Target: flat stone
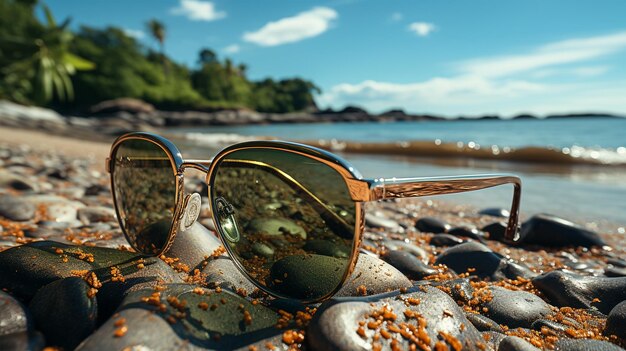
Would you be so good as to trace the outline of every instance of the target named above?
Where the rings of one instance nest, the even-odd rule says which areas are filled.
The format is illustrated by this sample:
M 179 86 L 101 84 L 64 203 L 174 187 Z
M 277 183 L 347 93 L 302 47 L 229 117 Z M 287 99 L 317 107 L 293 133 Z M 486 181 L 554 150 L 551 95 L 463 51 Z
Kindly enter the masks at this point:
M 606 327 L 603 333 L 608 336 L 612 335 L 616 336 L 623 341 L 626 341 L 626 301 L 622 301 L 611 310 L 608 316 L 606 323 Z
M 591 350 L 596 351 L 624 351 L 624 349 L 616 345 L 609 342 L 597 340 L 585 339 L 577 339 L 561 338 L 556 342 L 554 351 L 587 351 Z
M 427 263 L 430 257 L 426 250 L 411 243 L 399 240 L 393 240 L 385 239 L 383 242 L 385 247 L 389 250 L 393 250 L 404 251 L 408 252 L 419 258 L 422 262 Z
M 403 274 L 395 268 L 377 257 L 365 254 L 360 254 L 354 270 L 340 290 L 334 295 L 338 297 L 345 296 L 358 296 L 362 294 L 361 285 L 366 288 L 365 295 L 372 295 L 410 287 L 412 286 L 411 281 Z
M 520 337 L 512 336 L 508 336 L 503 339 L 499 343 L 497 351 L 541 351 L 539 349 Z
M 96 207 L 87 207 L 78 209 L 77 214 L 79 220 L 86 224 L 98 222 L 110 222 L 116 220 L 116 214 L 114 209 L 107 207 L 100 206 Z
M 339 258 L 348 258 L 351 253 L 351 248 L 345 245 L 331 242 L 327 240 L 310 240 L 306 242 L 303 248 L 305 251 L 321 255 L 324 255 Z
M 505 222 L 494 222 L 487 225 L 480 229 L 483 231 L 489 234 L 488 239 L 491 240 L 495 240 L 502 241 L 505 236 L 507 225 Z
M 465 317 L 463 312 L 450 297 L 436 288 L 428 286 L 422 286 L 409 289 L 405 294 L 400 295 L 396 292 L 368 297 L 334 298 L 322 304 L 309 324 L 306 333 L 307 349 L 323 351 L 330 350 L 369 350 L 374 342 L 374 333 L 381 333 L 378 329 L 374 330 L 364 327 L 361 336 L 357 331 L 361 322 L 375 321 L 370 315 L 385 308 L 392 313 L 394 319 L 393 324 L 405 323 L 418 326 L 418 318 L 407 318 L 405 311 L 425 319 L 427 327 L 423 329 L 429 338 L 428 347 L 434 350 L 440 332 L 445 332 L 460 342 L 464 350 L 479 350 L 486 345 L 480 334 Z M 399 343 L 400 349 L 409 350 L 409 341 L 394 333 L 390 332 Z M 390 340 L 380 338 L 378 342 L 386 350 L 390 349 Z M 414 299 L 420 303 L 404 302 Z M 390 330 L 383 325 L 380 329 Z
M 626 277 L 626 268 L 622 267 L 619 267 L 612 266 L 605 268 L 604 273 L 607 277 Z
M 453 246 L 464 243 L 466 241 L 455 236 L 448 234 L 440 233 L 442 234 L 437 234 L 432 237 L 429 243 L 434 246 L 440 247 L 447 246 Z
M 10 295 L 5 292 L 0 290 L 0 336 L 16 333 L 26 332 L 31 329 L 29 316 L 27 311 L 22 304 Z
M 492 299 L 481 304 L 481 306 L 485 307 L 489 310 L 485 314 L 499 324 L 507 325 L 510 329 L 519 327 L 526 328 L 530 328 L 533 322 L 537 320 L 545 317 L 551 313 L 550 306 L 536 295 L 523 291 L 513 291 L 497 286 L 490 288 Z
M 172 257 L 179 258 L 181 262 L 187 265 L 192 269 L 201 267 L 198 266 L 204 261 L 206 257 L 210 257 L 218 248 L 222 247 L 220 240 L 216 237 L 214 233 L 205 228 L 202 224 L 195 222 L 191 227 L 184 232 L 179 232 L 176 236 L 173 243 L 166 253 L 167 256 Z
M 399 223 L 391 219 L 386 218 L 382 216 L 376 216 L 370 213 L 366 213 L 365 218 L 366 226 L 374 228 L 381 228 L 386 229 L 392 232 L 403 232 L 404 230 Z
M 467 242 L 447 249 L 436 258 L 435 265 L 443 263 L 458 274 L 467 272 L 471 268 L 475 270 L 471 274 L 483 278 L 489 278 L 492 280 L 500 280 L 506 278 L 515 279 L 519 276 L 526 278 L 532 277 L 534 274 L 527 268 L 521 265 L 506 259 L 500 255 L 494 252 L 486 246 L 477 242 Z
M 38 330 L 42 331 L 48 343 L 66 349 L 73 349 L 85 338 L 95 330 L 97 318 L 97 302 L 95 296 L 88 297 L 90 287 L 83 278 L 71 277 L 57 280 L 39 289 L 31 301 L 29 307 Z
M 269 235 L 284 235 L 286 234 L 297 235 L 306 240 L 307 235 L 306 231 L 300 226 L 291 220 L 284 218 L 256 218 L 249 223 L 247 230 L 248 230 Z
M 31 202 L 25 201 L 21 198 L 13 196 L 0 196 L 0 217 L 4 217 L 10 220 L 15 221 L 27 221 L 33 219 L 35 214 L 36 208 Z
M 37 191 L 38 189 L 37 184 L 27 179 L 23 176 L 2 170 L 0 170 L 0 188 L 9 188 L 20 191 Z
M 544 214 L 540 214 L 532 217 L 523 224 L 520 233 L 520 243 L 527 244 L 531 244 L 552 247 L 583 246 L 581 247 L 605 246 L 606 244 L 597 233 L 593 232 L 567 220 L 550 215 Z
M 475 228 L 470 228 L 466 227 L 462 226 L 464 227 L 455 227 L 449 230 L 448 230 L 447 234 L 459 237 L 465 237 L 473 239 L 482 242 L 485 240 L 485 236 L 486 236 L 485 232 L 479 230 Z
M 480 210 L 478 213 L 481 215 L 485 215 L 495 217 L 509 218 L 510 214 L 509 210 L 501 208 L 487 208 Z
M 426 217 L 418 219 L 415 226 L 420 232 L 435 233 L 444 233 L 448 231 L 451 227 L 450 225 L 438 219 L 429 217 Z
M 626 277 L 619 277 L 611 278 L 607 277 L 583 276 L 577 274 L 560 271 L 553 271 L 536 276 L 532 281 L 533 285 L 544 294 L 551 304 L 561 307 L 588 308 L 595 307 L 602 313 L 607 314 L 618 304 L 626 299 Z M 600 301 L 593 302 L 596 297 Z
M 466 317 L 478 331 L 484 332 L 485 331 L 493 331 L 497 332 L 504 333 L 504 331 L 500 325 L 491 319 L 487 317 L 480 314 L 470 313 L 466 313 Z
M 415 280 L 420 280 L 427 276 L 438 273 L 435 269 L 426 265 L 415 256 L 405 251 L 398 251 L 392 250 L 386 252 L 382 259 L 393 266 L 410 279 Z

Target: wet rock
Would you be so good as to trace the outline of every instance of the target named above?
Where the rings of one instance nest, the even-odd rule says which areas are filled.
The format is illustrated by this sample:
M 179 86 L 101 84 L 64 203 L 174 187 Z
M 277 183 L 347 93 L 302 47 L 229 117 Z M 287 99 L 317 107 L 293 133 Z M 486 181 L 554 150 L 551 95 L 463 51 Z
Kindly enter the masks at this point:
M 545 319 L 539 319 L 532 323 L 531 329 L 535 330 L 540 331 L 545 327 L 546 327 L 556 332 L 561 333 L 565 333 L 565 331 L 572 327 L 557 322 Z M 573 325 L 577 325 L 577 327 L 580 327 L 576 321 L 569 321 Z
M 26 179 L 22 175 L 14 174 L 0 169 L 0 188 L 9 188 L 20 191 L 37 191 L 38 189 L 36 184 Z
M 450 225 L 438 219 L 429 217 L 425 217 L 419 219 L 416 223 L 415 227 L 420 231 L 430 233 L 444 233 L 448 231 L 451 227 Z
M 10 220 L 17 221 L 27 221 L 33 219 L 35 214 L 36 208 L 33 204 L 20 198 L 12 196 L 0 196 L 0 217 L 4 217 Z
M 307 234 L 303 228 L 294 222 L 285 218 L 258 218 L 253 220 L 252 220 L 248 226 L 248 230 L 260 233 L 264 233 L 270 235 L 286 235 L 284 234 L 298 235 L 306 240 Z
M 393 250 L 391 251 L 387 251 L 383 257 L 382 255 L 382 259 L 397 269 L 410 279 L 415 280 L 420 280 L 427 276 L 432 275 L 437 273 L 437 270 L 424 264 L 421 260 L 409 253 L 404 251 L 397 251 Z
M 431 245 L 440 247 L 445 246 L 454 246 L 465 242 L 464 240 L 452 235 L 448 234 L 437 234 L 432 237 L 430 241 Z
M 622 267 L 608 266 L 610 267 L 605 268 L 604 273 L 607 277 L 626 277 L 626 268 Z
M 252 244 L 252 251 L 257 255 L 261 257 L 268 258 L 272 258 L 275 252 L 275 250 L 271 247 L 263 243 L 259 242 L 256 242 Z
M 553 305 L 561 307 L 565 306 L 577 308 L 586 308 L 595 307 L 602 313 L 607 314 L 619 303 L 626 300 L 626 277 L 609 278 L 605 277 L 585 276 L 559 271 L 552 271 L 535 277 L 532 281 L 533 285 L 542 292 Z M 593 302 L 596 297 L 600 301 Z
M 357 331 L 361 322 L 375 321 L 370 315 L 385 308 L 391 313 L 390 320 L 394 324 L 405 323 L 418 326 L 418 318 L 406 318 L 414 314 L 425 319 L 427 327 L 422 330 L 428 337 L 428 347 L 435 350 L 435 343 L 440 340 L 440 333 L 443 332 L 458 340 L 464 350 L 478 350 L 486 345 L 480 334 L 465 317 L 463 312 L 450 297 L 436 288 L 427 286 L 422 286 L 410 289 L 406 294 L 400 295 L 396 292 L 368 297 L 354 298 L 336 298 L 322 304 L 316 313 L 307 330 L 307 347 L 312 350 L 361 350 L 370 349 L 374 342 L 373 338 L 375 333 L 380 333 L 380 330 L 374 330 L 364 327 L 361 336 Z M 407 340 L 399 336 L 383 323 L 379 328 L 388 331 L 399 343 L 398 348 L 408 350 L 410 345 Z M 378 341 L 384 349 L 389 349 L 389 340 L 380 337 Z
M 492 331 L 485 331 L 487 332 L 482 332 L 483 339 L 486 340 L 493 350 L 497 350 L 498 347 L 500 343 L 503 339 L 507 337 L 508 336 L 503 333 Z
M 73 349 L 85 338 L 95 330 L 97 315 L 97 302 L 94 295 L 90 295 L 89 291 L 91 287 L 81 278 L 71 277 L 55 281 L 39 289 L 31 301 L 29 307 L 38 330 L 44 333 L 47 343 L 67 349 Z
M 482 332 L 487 331 L 504 332 L 501 326 L 489 318 L 480 314 L 470 313 L 466 313 L 466 317 L 472 324 L 477 330 Z
M 385 247 L 389 250 L 394 250 L 405 251 L 410 253 L 417 257 L 425 263 L 429 262 L 429 254 L 423 249 L 413 244 L 398 240 L 384 240 L 383 242 Z
M 367 295 L 378 294 L 412 286 L 411 282 L 408 278 L 395 268 L 377 257 L 365 254 L 359 255 L 357 263 L 353 272 L 342 287 L 335 296 L 354 296 L 361 295 L 360 286 L 365 286 Z
M 610 312 L 607 319 L 604 334 L 608 336 L 615 335 L 623 341 L 626 341 L 626 301 L 623 301 L 614 307 Z
M 192 270 L 204 261 L 206 257 L 211 256 L 217 249 L 221 247 L 221 243 L 217 237 L 209 230 L 199 223 L 195 222 L 191 227 L 184 232 L 179 232 L 176 236 L 173 243 L 166 253 L 167 256 L 178 258 Z
M 309 254 L 307 255 L 294 255 L 285 257 L 274 263 L 270 270 L 270 281 L 273 282 L 274 287 L 284 294 L 304 299 L 313 299 L 322 297 L 335 290 L 340 283 L 347 268 L 347 260 L 338 259 L 329 256 Z
M 505 236 L 507 225 L 505 222 L 494 222 L 483 227 L 481 230 L 489 234 L 488 238 L 490 239 L 488 240 L 495 240 L 502 241 Z
M 489 278 L 493 280 L 500 280 L 504 278 L 515 279 L 519 276 L 527 278 L 534 275 L 529 269 L 514 262 L 510 261 L 495 253 L 490 249 L 484 245 L 476 242 L 467 242 L 453 247 L 446 250 L 436 258 L 435 264 L 444 264 L 454 271 L 459 274 L 466 272 L 471 268 L 475 269 L 471 274 L 484 278 Z
M 591 350 L 596 351 L 623 351 L 625 350 L 616 345 L 609 342 L 597 340 L 585 339 L 577 339 L 561 338 L 556 342 L 554 351 L 587 351 Z
M 510 214 L 509 210 L 501 208 L 487 208 L 477 212 L 481 215 L 485 215 L 495 217 L 509 218 Z
M 165 290 L 153 295 L 155 291 L 151 289 L 137 291 L 127 296 L 115 315 L 105 323 L 79 346 L 76 350 L 121 350 L 126 348 L 141 349 L 188 349 L 229 350 L 246 347 L 256 342 L 281 336 L 284 330 L 275 328 L 279 315 L 261 304 L 255 304 L 231 292 L 225 290 L 220 293 L 208 289 L 196 290 L 194 285 L 168 285 Z M 114 336 L 122 327 L 125 332 L 122 337 Z M 152 298 L 151 303 L 145 302 L 148 297 Z
M 81 208 L 77 210 L 78 219 L 83 222 L 87 224 L 97 222 L 111 222 L 116 220 L 115 210 L 111 208 L 107 207 L 97 206 L 99 207 L 91 207 Z
M 469 278 L 456 278 L 458 279 L 446 280 L 441 282 L 431 283 L 436 286 L 443 286 L 442 291 L 446 292 L 450 296 L 456 301 L 460 301 L 467 302 L 473 297 L 474 289 L 471 284 Z
M 334 243 L 327 240 L 310 240 L 304 245 L 303 249 L 309 252 L 315 253 L 321 255 L 323 255 L 340 258 L 348 258 L 351 253 L 351 248 L 339 243 Z
M 365 219 L 366 225 L 370 227 L 377 228 L 382 228 L 392 232 L 402 232 L 404 231 L 398 222 L 381 216 L 377 216 L 367 213 L 366 212 Z
M 22 304 L 8 294 L 0 290 L 0 336 L 4 336 L 10 334 L 25 332 L 30 329 L 30 321 L 26 310 Z
M 29 332 L 20 332 L 9 334 L 4 335 L 0 335 L 0 350 L 43 350 L 46 345 L 43 335 L 39 332 L 35 331 L 31 331 Z
M 538 214 L 523 223 L 520 234 L 520 243 L 531 244 L 553 247 L 578 246 L 586 247 L 599 246 L 606 246 L 605 242 L 599 237 L 597 233 L 590 231 L 574 223 L 558 217 L 545 214 Z
M 238 269 L 230 257 L 220 256 L 220 257 L 209 259 L 206 267 L 202 271 L 206 276 L 206 282 L 208 282 L 210 286 L 218 286 L 235 291 L 239 288 L 244 289 L 249 294 L 253 292 L 256 288 L 252 282 Z
M 514 336 L 508 336 L 501 340 L 498 346 L 497 351 L 540 351 L 540 350 L 528 342 L 521 338 Z
M 489 310 L 485 314 L 499 324 L 504 324 L 511 328 L 515 328 L 519 327 L 526 328 L 530 328 L 533 322 L 546 316 L 551 313 L 550 306 L 536 295 L 523 291 L 513 291 L 495 286 L 490 288 L 492 299 L 481 304 L 481 306 L 485 307 Z
M 455 227 L 447 231 L 448 234 L 459 237 L 465 237 L 469 238 L 483 242 L 485 238 L 485 233 L 475 228 L 461 227 Z

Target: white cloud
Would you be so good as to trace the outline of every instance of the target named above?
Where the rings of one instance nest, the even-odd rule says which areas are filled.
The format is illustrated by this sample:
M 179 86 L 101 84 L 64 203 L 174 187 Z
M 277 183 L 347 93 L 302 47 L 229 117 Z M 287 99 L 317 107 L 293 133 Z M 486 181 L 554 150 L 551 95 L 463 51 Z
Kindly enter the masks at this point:
M 613 34 L 581 39 L 573 39 L 547 44 L 527 54 L 486 58 L 468 61 L 460 65 L 461 71 L 466 74 L 475 74 L 483 76 L 496 77 L 506 76 L 552 66 L 564 64 L 580 62 L 607 55 L 626 48 L 626 31 Z
M 125 34 L 138 40 L 145 38 L 145 32 L 141 31 L 143 30 L 138 30 L 125 28 L 123 30 Z
M 408 29 L 413 32 L 415 32 L 418 36 L 425 37 L 435 30 L 436 30 L 436 26 L 434 24 L 425 22 L 414 22 L 409 25 Z
M 222 11 L 216 11 L 215 5 L 211 1 L 189 0 L 180 0 L 180 3 L 178 7 L 172 8 L 170 12 L 175 15 L 182 15 L 193 21 L 212 21 L 221 19 L 226 17 L 226 12 Z
M 240 45 L 236 44 L 232 44 L 224 48 L 222 51 L 227 54 L 236 54 L 236 53 L 240 52 L 241 48 Z
M 402 13 L 398 12 L 394 12 L 391 16 L 391 20 L 394 22 L 399 22 L 399 21 L 403 20 L 404 17 Z
M 545 44 L 520 55 L 478 58 L 457 64 L 460 73 L 446 77 L 436 77 L 408 84 L 368 80 L 356 84 L 344 83 L 333 86 L 318 98 L 319 107 L 340 108 L 348 104 L 361 105 L 374 112 L 380 112 L 396 107 L 400 107 L 412 112 L 434 113 L 452 115 L 496 113 L 510 115 L 528 111 L 539 114 L 586 111 L 602 111 L 626 113 L 626 86 L 619 84 L 611 77 L 603 81 L 589 79 L 604 75 L 611 67 L 607 65 L 596 65 L 597 60 L 626 49 L 626 31 L 608 35 L 568 40 Z M 567 83 L 556 83 L 558 78 L 567 78 Z M 553 77 L 549 82 L 546 77 Z
M 339 17 L 336 11 L 327 7 L 316 7 L 308 11 L 302 12 L 294 16 L 280 19 L 266 24 L 256 31 L 244 33 L 243 40 L 249 42 L 262 46 L 275 46 L 299 41 L 320 35 L 329 29 L 333 20 Z

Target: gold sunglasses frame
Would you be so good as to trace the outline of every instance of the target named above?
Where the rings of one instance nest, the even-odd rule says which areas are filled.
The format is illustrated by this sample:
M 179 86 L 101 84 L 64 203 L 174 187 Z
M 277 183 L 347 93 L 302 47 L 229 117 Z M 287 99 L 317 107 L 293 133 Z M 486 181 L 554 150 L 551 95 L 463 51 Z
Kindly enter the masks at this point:
M 365 217 L 363 203 L 385 199 L 439 195 L 465 192 L 489 188 L 500 185 L 512 184 L 514 188 L 512 205 L 504 239 L 513 242 L 519 240 L 519 227 L 518 223 L 521 192 L 521 180 L 518 176 L 503 174 L 492 174 L 444 177 L 394 178 L 363 179 L 357 170 L 339 157 L 327 151 L 303 144 L 283 141 L 252 141 L 235 144 L 223 149 L 211 160 L 184 160 L 179 150 L 172 142 L 156 134 L 143 132 L 131 132 L 118 137 L 112 145 L 109 157 L 106 160 L 105 167 L 111 178 L 111 190 L 115 209 L 120 226 L 128 242 L 137 252 L 144 253 L 131 242 L 122 222 L 117 204 L 113 174 L 114 170 L 114 157 L 118 146 L 125 141 L 133 139 L 150 142 L 160 147 L 169 158 L 175 180 L 176 191 L 173 218 L 166 244 L 156 255 L 166 252 L 173 243 L 190 196 L 184 194 L 184 171 L 189 168 L 198 170 L 205 173 L 212 221 L 218 232 L 218 237 L 230 256 L 235 257 L 226 243 L 220 226 L 212 209 L 214 204 L 211 198 L 211 188 L 216 168 L 222 159 L 232 152 L 248 149 L 270 149 L 293 153 L 318 161 L 334 169 L 343 178 L 355 204 L 355 220 L 353 245 L 348 267 L 340 283 L 333 291 L 319 298 L 301 301 L 305 303 L 313 303 L 327 299 L 339 291 L 353 271 L 356 265 L 364 231 Z M 273 296 L 281 298 L 292 298 L 269 290 L 250 276 L 238 260 L 233 259 L 234 264 L 256 287 Z M 294 180 L 292 185 L 308 192 L 301 184 Z

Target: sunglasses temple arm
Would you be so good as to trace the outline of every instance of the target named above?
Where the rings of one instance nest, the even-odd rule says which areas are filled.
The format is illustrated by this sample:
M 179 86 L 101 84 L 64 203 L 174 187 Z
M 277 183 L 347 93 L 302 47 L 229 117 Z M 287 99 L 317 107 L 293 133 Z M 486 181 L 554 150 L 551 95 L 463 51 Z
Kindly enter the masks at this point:
M 513 199 L 508 222 L 505 234 L 505 239 L 516 242 L 519 238 L 519 228 L 518 224 L 521 193 L 521 182 L 520 178 L 510 175 L 488 174 L 482 175 L 444 177 L 404 178 L 381 178 L 368 181 L 370 184 L 370 198 L 372 201 L 385 199 L 430 196 L 437 195 L 460 193 L 484 189 L 507 184 L 512 184 L 514 188 Z

